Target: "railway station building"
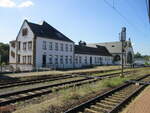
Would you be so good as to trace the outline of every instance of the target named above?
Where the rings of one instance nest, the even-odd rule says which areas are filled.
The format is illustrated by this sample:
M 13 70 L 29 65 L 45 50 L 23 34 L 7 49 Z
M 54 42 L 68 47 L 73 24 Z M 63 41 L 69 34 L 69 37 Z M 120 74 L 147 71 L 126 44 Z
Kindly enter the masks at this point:
M 112 42 L 98 43 L 88 44 L 89 47 L 103 46 L 107 48 L 108 51 L 112 54 L 113 58 L 113 64 L 120 65 L 122 62 L 122 42 L 120 41 L 115 41 L 117 42 Z M 124 54 L 123 52 L 124 65 L 130 65 L 134 63 L 134 53 L 131 41 L 130 39 L 125 41 L 123 47 L 124 45 Z
M 40 68 L 59 69 L 76 68 L 80 68 L 88 66 L 103 65 L 112 65 L 114 56 L 107 46 L 99 44 L 93 45 L 95 46 L 90 46 L 84 42 L 84 44 L 81 40 L 77 46 L 74 41 L 73 41 L 62 33 L 44 21 L 42 23 L 38 24 L 33 23 L 26 20 L 24 20 L 24 21 L 17 36 L 15 40 L 11 41 L 10 41 L 9 62 L 12 68 L 15 70 L 25 71 L 32 70 Z

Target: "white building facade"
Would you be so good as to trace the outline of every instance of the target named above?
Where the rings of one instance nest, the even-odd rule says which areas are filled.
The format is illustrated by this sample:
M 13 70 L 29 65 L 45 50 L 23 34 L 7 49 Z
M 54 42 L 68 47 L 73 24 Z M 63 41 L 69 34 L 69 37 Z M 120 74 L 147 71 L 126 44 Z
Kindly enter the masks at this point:
M 99 48 L 89 48 L 85 46 L 75 45 L 73 41 L 51 26 L 48 23 L 44 22 L 41 24 L 36 24 L 29 22 L 25 20 L 22 25 L 17 37 L 16 40 L 10 42 L 10 49 L 9 62 L 12 67 L 14 70 L 27 71 L 39 68 L 55 68 L 59 69 L 74 68 L 79 68 L 92 65 L 108 65 L 112 64 L 112 57 L 105 47 Z M 82 48 L 84 49 L 79 49 Z
M 119 42 L 112 42 L 98 43 L 88 44 L 87 46 L 91 47 L 102 46 L 106 47 L 108 51 L 112 54 L 113 58 L 113 64 L 120 65 L 122 62 L 122 42 L 118 41 Z M 129 40 L 124 42 L 124 50 L 123 57 L 125 66 L 126 65 L 130 65 L 134 63 L 134 52 L 131 41 L 130 42 L 130 38 Z
M 94 48 L 92 47 L 87 47 L 86 45 L 82 45 L 78 44 L 80 45 L 75 45 L 75 57 L 74 62 L 75 60 L 75 66 L 73 67 L 78 68 L 89 66 L 93 66 L 108 65 L 112 65 L 112 55 L 108 52 L 106 48 L 101 46 L 101 47 Z

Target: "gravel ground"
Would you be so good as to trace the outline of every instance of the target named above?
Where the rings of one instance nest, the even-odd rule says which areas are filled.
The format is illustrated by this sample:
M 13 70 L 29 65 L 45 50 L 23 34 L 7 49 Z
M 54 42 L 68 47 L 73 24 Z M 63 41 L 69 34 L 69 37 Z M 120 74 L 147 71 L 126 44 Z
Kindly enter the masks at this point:
M 51 75 L 66 74 L 77 73 L 82 72 L 80 73 L 84 72 L 88 72 L 97 71 L 106 70 L 117 69 L 121 66 L 97 66 L 97 67 L 86 69 L 78 69 L 74 70 L 60 71 L 51 70 L 51 71 L 37 72 L 22 73 L 20 73 L 22 74 L 18 73 L 14 74 L 16 73 L 8 74 L 2 74 L 9 77 L 24 77 L 29 76 L 27 77 L 32 76 L 36 76 L 47 75 Z
M 61 83 L 74 80 L 79 80 L 85 78 L 83 77 L 77 77 L 75 78 L 71 78 L 59 80 L 45 82 L 33 84 L 27 85 L 18 86 L 14 87 L 6 88 L 0 90 L 0 94 L 3 94 L 8 93 L 14 91 L 18 91 L 32 88 L 41 87 L 47 85 L 55 84 L 60 83 Z
M 149 86 L 134 100 L 133 101 L 133 102 L 127 106 L 127 108 L 121 113 L 150 113 L 150 86 Z

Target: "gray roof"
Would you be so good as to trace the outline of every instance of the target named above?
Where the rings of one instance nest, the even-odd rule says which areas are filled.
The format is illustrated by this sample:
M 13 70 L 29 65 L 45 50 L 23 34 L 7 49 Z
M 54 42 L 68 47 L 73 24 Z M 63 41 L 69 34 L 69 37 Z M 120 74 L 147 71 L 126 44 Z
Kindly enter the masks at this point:
M 41 37 L 50 39 L 61 40 L 61 41 L 74 42 L 72 40 L 67 37 L 62 33 L 60 32 L 56 29 L 50 25 L 46 22 L 44 21 L 42 24 L 42 25 L 37 24 L 29 22 L 30 21 L 25 20 L 28 24 L 35 35 Z
M 105 46 L 108 50 L 110 53 L 121 53 L 122 49 L 121 51 L 122 45 L 122 43 L 118 41 L 119 42 L 109 42 L 99 43 L 87 44 L 87 46 L 92 47 L 96 47 L 97 45 L 101 46 Z M 125 46 L 125 47 L 130 46 L 128 45 L 132 43 L 130 41 L 126 41 Z M 131 46 L 132 48 L 132 45 Z
M 106 48 L 106 47 L 103 46 L 99 46 L 95 48 L 95 47 L 82 46 L 80 45 L 75 45 L 75 54 L 83 54 L 94 55 L 107 56 L 112 56 Z

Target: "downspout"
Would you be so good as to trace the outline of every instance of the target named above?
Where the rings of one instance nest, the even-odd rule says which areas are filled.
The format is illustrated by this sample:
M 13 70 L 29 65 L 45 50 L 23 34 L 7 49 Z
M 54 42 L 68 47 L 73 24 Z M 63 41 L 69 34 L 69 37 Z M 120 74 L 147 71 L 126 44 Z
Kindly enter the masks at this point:
M 18 57 L 18 42 L 16 38 L 16 70 L 17 72 L 17 67 L 18 59 L 17 61 Z
M 33 42 L 33 49 L 32 53 L 33 57 L 32 56 L 33 65 L 33 69 L 37 68 L 36 67 L 36 37 L 37 39 L 36 35 L 34 35 Z
M 75 44 L 73 42 L 73 68 L 75 68 Z

